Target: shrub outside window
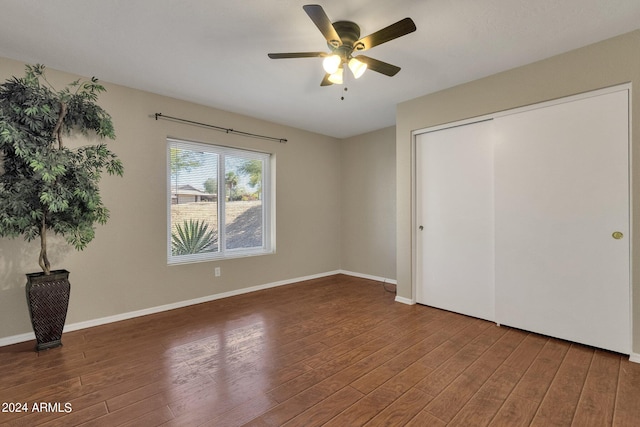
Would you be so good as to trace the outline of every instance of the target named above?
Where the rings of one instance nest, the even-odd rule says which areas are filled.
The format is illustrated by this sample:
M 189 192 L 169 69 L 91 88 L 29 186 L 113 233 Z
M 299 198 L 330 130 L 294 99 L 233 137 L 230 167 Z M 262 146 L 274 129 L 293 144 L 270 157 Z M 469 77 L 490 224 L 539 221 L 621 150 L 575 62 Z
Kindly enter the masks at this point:
M 271 161 L 271 154 L 199 143 L 168 139 L 168 264 L 175 264 L 263 254 L 273 252 Z

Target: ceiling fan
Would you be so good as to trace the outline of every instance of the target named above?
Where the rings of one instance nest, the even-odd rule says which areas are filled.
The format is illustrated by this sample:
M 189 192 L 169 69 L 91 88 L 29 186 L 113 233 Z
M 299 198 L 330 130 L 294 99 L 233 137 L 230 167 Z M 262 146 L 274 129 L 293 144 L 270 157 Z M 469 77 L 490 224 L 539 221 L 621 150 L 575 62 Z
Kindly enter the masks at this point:
M 275 59 L 296 58 L 323 57 L 323 67 L 326 73 L 322 81 L 321 86 L 343 83 L 344 70 L 345 66 L 349 68 L 356 79 L 362 76 L 367 68 L 388 76 L 393 76 L 400 71 L 400 67 L 362 55 L 353 56 L 354 53 L 370 49 L 376 46 L 408 34 L 416 30 L 415 24 L 411 18 L 405 18 L 365 37 L 360 38 L 360 28 L 356 23 L 348 21 L 339 21 L 332 23 L 320 5 L 303 5 L 304 10 L 320 31 L 327 41 L 330 52 L 268 53 L 269 58 Z

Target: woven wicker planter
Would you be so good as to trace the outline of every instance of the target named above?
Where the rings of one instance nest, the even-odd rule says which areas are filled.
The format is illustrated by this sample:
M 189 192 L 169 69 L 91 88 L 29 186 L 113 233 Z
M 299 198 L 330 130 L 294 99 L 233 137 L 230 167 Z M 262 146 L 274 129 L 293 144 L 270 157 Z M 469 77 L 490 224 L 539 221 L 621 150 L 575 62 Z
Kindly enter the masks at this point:
M 57 270 L 48 275 L 40 273 L 27 274 L 26 294 L 33 328 L 36 338 L 38 351 L 57 347 L 62 345 L 61 339 L 66 317 L 70 293 L 69 272 L 65 270 Z

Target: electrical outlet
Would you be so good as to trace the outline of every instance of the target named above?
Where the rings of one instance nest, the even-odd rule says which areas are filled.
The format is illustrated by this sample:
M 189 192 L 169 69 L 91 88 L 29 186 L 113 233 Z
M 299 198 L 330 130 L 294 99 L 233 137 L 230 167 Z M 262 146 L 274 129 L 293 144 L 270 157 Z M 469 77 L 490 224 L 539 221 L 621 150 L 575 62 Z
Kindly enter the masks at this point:
M 219 267 L 215 267 L 215 277 L 220 277 L 221 275 L 221 268 Z

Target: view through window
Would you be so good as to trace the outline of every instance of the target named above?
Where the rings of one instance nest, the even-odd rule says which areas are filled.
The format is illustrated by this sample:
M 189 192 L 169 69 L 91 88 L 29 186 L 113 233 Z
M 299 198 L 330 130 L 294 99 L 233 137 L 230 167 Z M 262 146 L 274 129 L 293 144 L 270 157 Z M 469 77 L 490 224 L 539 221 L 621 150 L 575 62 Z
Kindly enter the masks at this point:
M 271 187 L 269 180 L 270 154 L 170 139 L 168 143 L 168 207 L 169 211 L 168 248 L 168 263 L 180 263 L 272 252 L 271 231 L 271 216 L 269 198 Z

